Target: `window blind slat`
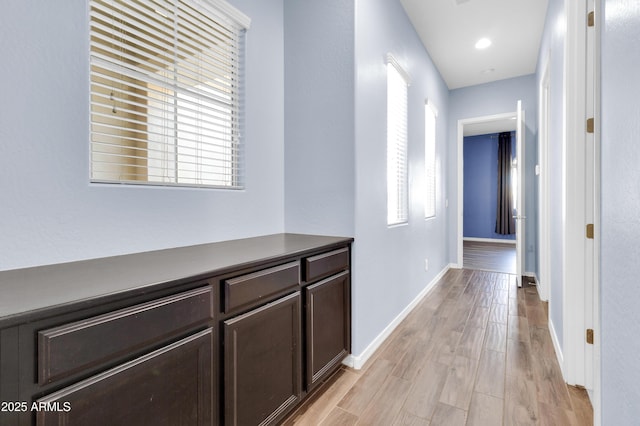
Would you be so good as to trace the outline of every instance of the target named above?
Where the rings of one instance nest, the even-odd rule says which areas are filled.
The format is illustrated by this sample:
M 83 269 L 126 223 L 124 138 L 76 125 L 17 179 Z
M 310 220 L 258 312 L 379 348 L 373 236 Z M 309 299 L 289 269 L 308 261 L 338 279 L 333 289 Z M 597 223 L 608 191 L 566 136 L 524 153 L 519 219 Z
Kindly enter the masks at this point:
M 153 115 L 160 116 L 165 115 L 175 107 L 175 102 L 172 102 L 172 97 L 166 96 L 167 99 L 144 96 L 138 101 L 131 99 L 124 99 L 120 96 L 122 92 L 116 90 L 108 93 L 91 91 L 94 105 L 108 108 L 111 112 L 111 117 L 115 119 L 119 118 L 113 115 L 119 112 L 123 113 L 120 115 L 133 114 Z M 201 108 L 199 104 L 184 100 L 181 104 L 185 112 L 193 115 L 197 115 L 204 125 L 208 124 L 222 127 L 223 128 L 233 128 L 238 127 L 231 122 L 233 118 L 238 115 L 238 111 L 231 109 L 225 109 L 224 106 L 220 107 L 214 104 L 212 106 Z M 140 109 L 147 108 L 147 114 L 140 113 Z M 149 101 L 148 105 L 142 102 L 142 101 Z M 112 112 L 115 106 L 116 112 Z
M 139 144 L 136 146 L 124 146 L 116 141 L 112 141 L 103 137 L 108 136 L 108 133 L 100 132 L 99 131 L 95 133 L 93 140 L 94 149 L 95 149 L 101 152 L 110 152 L 117 148 L 121 148 L 133 152 L 138 152 L 141 154 L 131 155 L 134 157 L 138 157 L 141 159 L 145 159 L 148 153 L 155 153 L 164 152 L 164 151 L 151 148 L 146 148 L 144 143 L 146 141 L 139 138 L 131 137 L 127 138 L 128 142 Z M 242 151 L 237 147 L 229 147 L 228 145 L 218 144 L 208 144 L 207 151 L 205 152 L 209 157 L 214 158 L 220 154 L 229 152 L 235 155 L 242 155 Z
M 156 80 L 160 79 L 164 84 L 181 84 L 188 87 L 197 84 L 205 82 L 214 83 L 220 87 L 227 86 L 222 90 L 229 91 L 237 84 L 238 78 L 237 74 L 232 74 L 220 72 L 213 69 L 209 70 L 196 65 L 177 62 L 170 63 L 167 61 L 157 59 L 155 63 L 151 62 L 143 61 L 141 57 L 138 57 L 137 69 L 132 66 L 118 66 L 110 61 L 113 56 L 117 56 L 121 59 L 130 61 L 137 56 L 129 54 L 124 54 L 115 49 L 110 48 L 106 48 L 101 52 L 95 52 L 92 58 L 96 61 L 102 61 L 103 66 L 114 70 L 123 74 L 129 74 L 135 71 L 138 76 L 146 76 L 150 80 Z M 184 68 L 175 73 L 170 67 L 182 65 Z M 180 80 L 176 81 L 176 75 L 181 75 Z M 97 43 L 92 42 L 91 47 L 97 46 Z
M 218 163 L 213 162 L 207 166 L 203 166 L 200 173 L 211 176 L 219 176 L 220 178 L 224 178 L 225 174 L 224 170 L 228 170 L 227 163 L 224 158 L 217 158 Z M 178 171 L 187 172 L 196 168 L 188 166 L 202 166 L 198 158 L 193 156 L 191 161 L 187 161 L 187 159 L 183 159 L 179 162 L 183 167 L 178 169 Z M 129 165 L 133 170 L 127 174 L 133 173 L 140 176 L 147 170 L 147 166 L 133 163 Z M 119 161 L 128 160 L 134 160 L 138 157 L 123 154 L 110 153 L 106 155 L 112 157 L 117 157 Z M 104 170 L 108 169 L 108 168 L 111 163 L 107 161 L 97 161 L 96 163 L 97 167 L 104 166 Z M 188 158 L 189 157 L 182 154 L 174 154 L 177 156 Z
M 129 68 L 122 67 L 109 63 L 103 55 L 97 54 L 92 60 L 92 77 L 94 82 L 100 85 L 100 78 L 107 80 L 111 82 L 114 90 L 125 88 L 129 88 L 128 92 L 131 92 L 142 98 L 150 98 L 143 92 L 154 93 L 160 93 L 167 94 L 168 91 L 176 91 L 176 96 L 179 94 L 185 96 L 195 96 L 201 98 L 206 98 L 207 102 L 220 106 L 226 109 L 233 108 L 236 112 L 238 109 L 237 100 L 237 96 L 234 98 L 219 90 L 215 92 L 215 86 L 198 85 L 197 82 L 193 85 L 182 84 L 173 80 L 163 79 L 161 76 L 145 74 Z M 137 92 L 130 90 L 135 88 Z
M 152 20 L 144 18 L 134 9 L 130 9 L 131 5 L 139 4 L 141 2 L 131 3 L 125 3 L 118 1 L 118 6 L 112 5 L 107 2 L 99 2 L 94 0 L 90 11 L 91 27 L 92 31 L 101 30 L 106 37 L 112 42 L 128 40 L 135 40 L 133 46 L 144 46 L 152 48 L 154 43 L 170 51 L 172 49 L 175 20 L 173 16 L 169 19 L 168 14 L 173 13 L 166 10 L 161 12 L 157 10 L 159 20 Z M 164 13 L 167 17 L 162 17 L 158 13 Z
M 96 104 L 96 108 L 100 105 L 101 109 L 96 109 L 94 113 L 95 117 L 95 123 L 123 123 L 122 129 L 135 131 L 143 133 L 154 133 L 150 131 L 144 130 L 148 122 L 134 116 L 135 110 L 128 114 L 126 109 L 120 109 L 121 116 L 124 116 L 123 112 L 127 113 L 127 117 L 119 118 L 113 118 L 112 113 L 112 107 L 107 104 Z M 177 125 L 183 125 L 185 129 L 189 126 L 194 126 L 198 127 L 191 133 L 198 134 L 198 128 L 209 134 L 231 135 L 237 130 L 233 127 L 227 126 L 228 127 L 219 126 L 215 123 L 210 123 L 199 120 L 195 120 L 191 123 L 184 121 L 179 122 L 167 120 L 163 120 L 151 125 L 155 128 L 175 129 Z M 144 114 L 139 116 L 144 118 Z
M 182 18 L 179 24 L 179 28 L 191 30 L 195 37 L 190 37 L 196 40 L 205 40 L 210 41 L 218 39 L 226 44 L 227 40 L 234 40 L 240 28 L 238 25 L 234 25 L 231 21 L 226 21 L 222 20 L 214 21 L 208 19 L 209 14 L 216 12 L 210 11 L 208 15 L 204 10 L 195 8 L 184 2 L 178 2 L 177 14 Z M 199 30 L 205 30 L 207 34 L 204 38 L 197 37 Z
M 205 28 L 181 24 L 179 20 L 174 24 L 172 20 L 167 27 L 168 31 L 161 32 L 157 30 L 157 21 L 151 22 L 138 14 L 134 15 L 142 20 L 135 26 L 126 26 L 125 15 L 114 9 L 112 17 L 106 9 L 97 7 L 96 9 L 104 14 L 100 15 L 95 11 L 91 11 L 91 17 L 103 17 L 104 25 L 93 21 L 92 26 L 103 30 L 110 39 L 110 42 L 118 46 L 123 50 L 139 45 L 158 54 L 162 54 L 167 51 L 174 52 L 175 48 L 185 50 L 187 57 L 193 55 L 203 50 L 207 51 L 209 56 L 224 63 L 234 61 L 237 57 L 237 40 L 229 33 L 224 34 L 225 39 L 209 37 Z M 173 25 L 177 24 L 178 38 L 183 42 L 175 45 L 173 30 Z M 205 49 L 186 49 L 187 42 L 203 47 Z M 180 31 L 188 30 L 192 36 L 180 37 Z M 215 66 L 217 62 L 209 63 Z M 169 40 L 173 44 L 168 44 Z M 159 46 L 154 47 L 154 43 Z

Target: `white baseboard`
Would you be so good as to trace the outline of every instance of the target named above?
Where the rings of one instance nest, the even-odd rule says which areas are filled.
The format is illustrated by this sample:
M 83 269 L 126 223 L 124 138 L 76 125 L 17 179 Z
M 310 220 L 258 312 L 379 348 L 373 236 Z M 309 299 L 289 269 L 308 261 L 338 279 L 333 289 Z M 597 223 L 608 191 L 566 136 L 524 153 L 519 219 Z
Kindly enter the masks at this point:
M 564 359 L 561 347 L 560 347 L 558 339 L 553 322 L 549 319 L 548 323 L 548 327 L 551 337 L 558 362 L 562 373 L 563 379 L 566 377 L 564 363 Z
M 504 239 L 480 238 L 472 237 L 464 237 L 462 241 L 481 242 L 493 243 L 512 244 L 516 244 L 516 240 Z
M 449 264 L 437 275 L 426 286 L 407 306 L 404 310 L 393 319 L 387 326 L 367 347 L 360 355 L 349 355 L 343 362 L 343 364 L 352 368 L 359 370 L 390 335 L 396 328 L 431 290 L 436 284 L 453 265 Z

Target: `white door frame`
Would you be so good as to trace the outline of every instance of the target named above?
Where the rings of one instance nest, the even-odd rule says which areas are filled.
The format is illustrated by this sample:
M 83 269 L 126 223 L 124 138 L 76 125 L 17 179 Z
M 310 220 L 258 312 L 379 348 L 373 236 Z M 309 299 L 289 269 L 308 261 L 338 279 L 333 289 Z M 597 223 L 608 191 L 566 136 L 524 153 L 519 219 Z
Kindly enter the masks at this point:
M 457 181 L 458 185 L 457 192 L 457 260 L 456 268 L 463 268 L 463 223 L 464 209 L 463 211 L 464 196 L 464 126 L 470 124 L 484 123 L 494 121 L 499 121 L 513 118 L 517 116 L 517 111 L 505 113 L 478 117 L 463 119 L 459 119 L 457 125 Z
M 593 296 L 592 300 L 593 306 L 593 328 L 595 333 L 592 364 L 593 380 L 592 404 L 594 411 L 594 426 L 601 426 L 601 339 L 600 316 L 600 237 L 601 221 L 600 217 L 601 195 L 601 92 L 600 80 L 601 43 L 602 4 L 601 0 L 593 0 L 592 6 L 595 16 L 595 25 L 593 37 L 590 47 L 593 57 L 593 79 L 592 83 L 593 89 L 593 107 L 595 119 L 593 163 L 594 167 L 594 182 L 593 195 L 595 207 L 593 221 L 595 229 L 595 243 L 593 249 L 594 260 L 592 273 L 593 277 Z
M 563 236 L 563 353 L 564 357 L 563 374 L 568 383 L 586 386 L 592 390 L 595 423 L 600 424 L 600 371 L 599 264 L 600 260 L 599 245 L 600 165 L 599 132 L 599 93 L 598 78 L 600 57 L 598 52 L 600 35 L 597 22 L 591 49 L 592 61 L 588 56 L 587 29 L 585 19 L 587 15 L 587 2 L 569 2 L 565 5 L 566 25 L 564 84 L 565 131 L 564 135 L 563 208 L 564 229 Z M 595 113 L 595 132 L 593 136 L 586 136 L 586 120 Z M 594 223 L 595 241 L 587 240 L 585 233 L 586 223 Z M 585 331 L 591 327 L 595 333 L 594 345 L 586 344 Z M 595 1 L 596 22 L 599 18 L 601 9 L 600 1 Z M 592 182 L 588 186 L 587 179 Z
M 544 60 L 543 58 L 542 75 L 539 90 L 539 123 L 538 166 L 539 188 L 539 203 L 538 207 L 539 215 L 538 219 L 539 245 L 538 249 L 539 261 L 538 293 L 541 300 L 548 301 L 550 293 L 550 258 L 551 244 L 550 226 L 549 155 L 549 127 L 550 105 L 549 56 L 550 56 L 548 52 Z
M 585 352 L 586 348 L 585 333 L 585 288 L 585 228 L 586 224 L 585 203 L 585 151 L 586 95 L 585 91 L 586 79 L 586 36 L 586 2 L 575 1 L 565 4 L 566 26 L 564 84 L 564 116 L 563 159 L 562 213 L 564 226 L 563 233 L 563 360 L 563 373 L 568 384 L 585 385 Z
M 599 180 L 597 171 L 599 164 L 599 153 L 595 128 L 593 133 L 586 133 L 585 158 L 585 183 L 586 187 L 585 204 L 586 223 L 596 224 L 599 210 L 596 206 L 596 193 L 600 193 L 597 187 Z M 595 239 L 586 239 L 585 262 L 585 327 L 594 329 L 594 306 L 593 301 L 595 285 L 598 281 L 597 276 L 599 268 L 596 264 L 597 254 L 597 244 Z M 595 54 L 595 29 L 587 29 L 586 34 L 586 110 L 586 117 L 596 117 L 596 95 Z M 594 345 L 586 345 L 585 356 L 585 381 L 584 386 L 588 389 L 593 389 L 594 373 L 593 369 Z M 587 0 L 587 10 L 593 10 L 593 0 Z
M 525 112 L 522 107 L 522 101 L 518 99 L 517 104 L 516 140 L 517 139 L 516 147 L 517 196 L 515 222 L 516 222 L 516 282 L 519 288 L 523 286 L 523 278 L 525 274 L 525 254 L 526 240 L 525 235 L 526 229 L 525 225 L 526 217 L 525 180 L 525 167 L 526 163 L 525 158 L 525 141 L 526 133 Z

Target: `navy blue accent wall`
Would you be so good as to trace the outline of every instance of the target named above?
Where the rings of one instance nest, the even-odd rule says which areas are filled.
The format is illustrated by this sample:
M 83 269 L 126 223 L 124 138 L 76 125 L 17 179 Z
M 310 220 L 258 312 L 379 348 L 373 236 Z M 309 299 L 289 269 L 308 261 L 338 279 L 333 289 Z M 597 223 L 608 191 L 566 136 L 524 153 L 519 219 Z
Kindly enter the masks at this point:
M 464 137 L 464 216 L 463 233 L 464 237 L 499 239 L 508 239 L 515 240 L 515 235 L 503 235 L 495 233 L 495 225 L 497 206 L 498 134 L 483 135 Z M 514 135 L 512 131 L 512 151 L 515 155 Z

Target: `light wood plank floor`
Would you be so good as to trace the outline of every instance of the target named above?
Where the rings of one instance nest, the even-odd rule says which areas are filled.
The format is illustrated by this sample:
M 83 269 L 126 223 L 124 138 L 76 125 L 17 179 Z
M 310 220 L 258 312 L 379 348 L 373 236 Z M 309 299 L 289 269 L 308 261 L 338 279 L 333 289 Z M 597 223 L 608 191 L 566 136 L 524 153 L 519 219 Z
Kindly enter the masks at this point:
M 515 244 L 471 241 L 463 241 L 463 268 L 481 270 L 516 274 L 516 257 Z
M 547 325 L 547 306 L 539 300 L 535 286 L 517 289 L 512 275 L 463 269 L 449 271 L 382 345 L 360 371 L 344 367 L 323 386 L 323 392 L 318 393 L 285 421 L 286 425 L 538 425 L 568 426 L 593 424 L 592 409 L 585 391 L 567 386 L 562 379 Z

